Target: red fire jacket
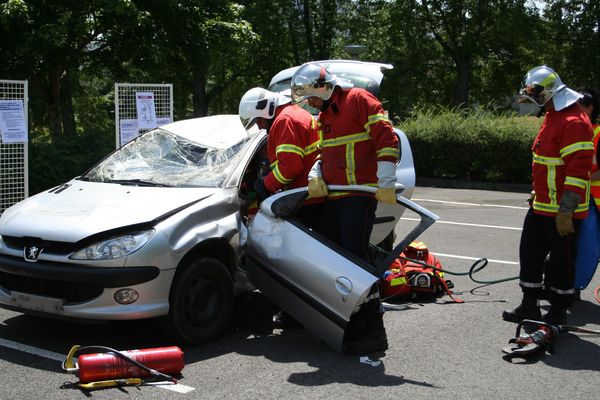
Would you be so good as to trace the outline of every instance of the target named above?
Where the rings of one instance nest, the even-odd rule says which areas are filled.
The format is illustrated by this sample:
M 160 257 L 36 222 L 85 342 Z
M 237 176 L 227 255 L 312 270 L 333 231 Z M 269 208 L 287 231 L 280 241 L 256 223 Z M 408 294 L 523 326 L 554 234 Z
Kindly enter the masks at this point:
M 377 186 L 377 161 L 388 161 L 396 163 L 399 157 L 398 140 L 379 100 L 366 90 L 357 88 L 350 89 L 336 89 L 330 99 L 328 108 L 319 114 L 318 126 L 321 139 L 322 174 L 326 183 L 340 185 L 357 184 Z M 344 193 L 331 193 L 331 198 Z
M 272 171 L 264 178 L 264 185 L 269 192 L 273 193 L 281 189 L 289 189 L 307 186 L 307 175 L 313 165 L 318 154 L 317 146 L 319 139 L 315 120 L 310 113 L 296 105 L 288 104 L 279 107 L 276 111 L 273 123 L 269 130 L 267 146 L 267 152 Z
M 578 193 L 582 200 L 574 212 L 574 218 L 581 219 L 587 216 L 589 200 L 589 172 L 591 167 L 593 154 L 592 127 L 588 117 L 576 103 L 560 111 L 549 111 L 546 115 L 532 148 L 533 156 L 532 168 L 533 188 L 536 194 L 532 205 L 536 214 L 554 216 L 558 212 L 561 197 L 565 189 Z
M 598 162 L 598 144 L 600 136 L 600 125 L 593 125 L 593 134 L 594 154 L 592 166 L 590 173 L 593 173 L 599 169 Z M 591 180 L 590 185 L 590 191 L 596 205 L 600 210 L 600 180 Z

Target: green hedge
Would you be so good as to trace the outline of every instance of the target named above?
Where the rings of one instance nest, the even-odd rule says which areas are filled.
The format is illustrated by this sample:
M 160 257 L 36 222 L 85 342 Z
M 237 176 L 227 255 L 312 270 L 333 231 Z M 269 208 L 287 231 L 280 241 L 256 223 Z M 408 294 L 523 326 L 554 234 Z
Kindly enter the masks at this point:
M 30 142 L 29 147 L 29 193 L 32 195 L 65 182 L 76 176 L 80 175 L 105 156 L 114 150 L 114 136 L 106 133 L 100 133 L 96 131 L 88 131 L 71 137 L 63 137 L 50 141 L 41 139 Z
M 406 134 L 411 144 L 417 177 L 454 179 L 472 181 L 512 183 L 529 183 L 531 171 L 531 146 L 542 122 L 541 118 L 519 116 L 513 113 L 499 113 L 487 111 L 475 111 L 437 108 L 426 110 L 416 110 L 408 120 L 401 121 L 398 125 Z
M 411 144 L 417 178 L 438 178 L 486 182 L 511 183 L 529 183 L 531 170 L 531 145 L 541 123 L 541 119 L 510 114 L 500 114 L 491 112 L 436 108 L 425 111 L 415 111 L 410 118 L 397 124 L 406 134 Z M 65 182 L 82 173 L 114 149 L 114 137 L 111 132 L 101 132 L 97 129 L 87 131 L 73 137 L 59 138 L 51 141 L 39 139 L 30 143 L 29 148 L 30 194 L 34 194 Z

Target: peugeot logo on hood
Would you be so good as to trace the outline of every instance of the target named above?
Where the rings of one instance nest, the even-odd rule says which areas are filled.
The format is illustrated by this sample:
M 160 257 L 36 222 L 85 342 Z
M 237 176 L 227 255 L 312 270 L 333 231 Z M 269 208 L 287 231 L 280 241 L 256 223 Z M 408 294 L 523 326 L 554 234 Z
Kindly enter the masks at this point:
M 38 247 L 34 245 L 30 246 L 26 246 L 24 249 L 24 259 L 27 261 L 31 262 L 35 262 L 37 261 L 40 254 L 42 253 L 43 249 Z

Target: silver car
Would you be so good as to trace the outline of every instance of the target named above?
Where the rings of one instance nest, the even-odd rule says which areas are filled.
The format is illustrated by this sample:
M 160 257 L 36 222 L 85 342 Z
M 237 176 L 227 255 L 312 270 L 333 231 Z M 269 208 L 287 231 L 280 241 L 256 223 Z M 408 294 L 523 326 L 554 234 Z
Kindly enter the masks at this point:
M 382 260 L 396 252 L 376 254 L 377 265 L 364 265 L 303 226 L 294 217 L 294 211 L 306 195 L 305 188 L 276 194 L 264 201 L 257 213 L 252 186 L 258 174 L 267 139 L 266 133 L 255 126 L 245 131 L 237 115 L 218 115 L 175 122 L 147 132 L 114 152 L 82 175 L 12 206 L 0 216 L 0 307 L 43 316 L 81 320 L 128 320 L 158 317 L 162 327 L 180 343 L 200 343 L 214 337 L 224 330 L 230 321 L 236 296 L 257 287 L 279 303 L 279 284 L 306 293 L 300 297 L 318 311 L 299 319 L 307 327 L 336 348 L 350 311 L 382 270 Z M 424 217 L 416 235 L 436 218 L 399 195 L 398 206 L 380 207 L 371 242 L 379 243 L 390 236 L 405 207 L 411 208 Z M 396 131 L 402 142 L 402 157 L 397 169 L 398 192 L 410 196 L 414 185 L 414 172 L 409 143 L 401 131 Z M 279 304 L 297 318 L 300 306 L 286 301 Z M 328 316 L 330 323 L 325 323 L 317 314 Z M 265 274 L 278 281 L 278 285 L 270 283 Z M 373 190 L 359 186 L 357 190 Z

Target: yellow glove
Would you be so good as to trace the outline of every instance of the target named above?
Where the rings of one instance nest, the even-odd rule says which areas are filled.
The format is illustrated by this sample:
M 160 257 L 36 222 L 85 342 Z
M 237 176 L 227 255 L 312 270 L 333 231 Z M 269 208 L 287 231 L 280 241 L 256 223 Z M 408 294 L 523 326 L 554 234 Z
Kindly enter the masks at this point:
M 575 232 L 574 227 L 572 219 L 572 213 L 562 212 L 558 212 L 555 218 L 555 222 L 557 231 L 560 236 L 566 236 Z
M 385 203 L 394 205 L 396 202 L 395 188 L 377 188 L 376 194 L 375 196 L 378 201 Z
M 320 177 L 315 177 L 308 180 L 308 195 L 312 198 L 324 197 L 328 195 L 328 189 L 326 184 L 324 180 Z

